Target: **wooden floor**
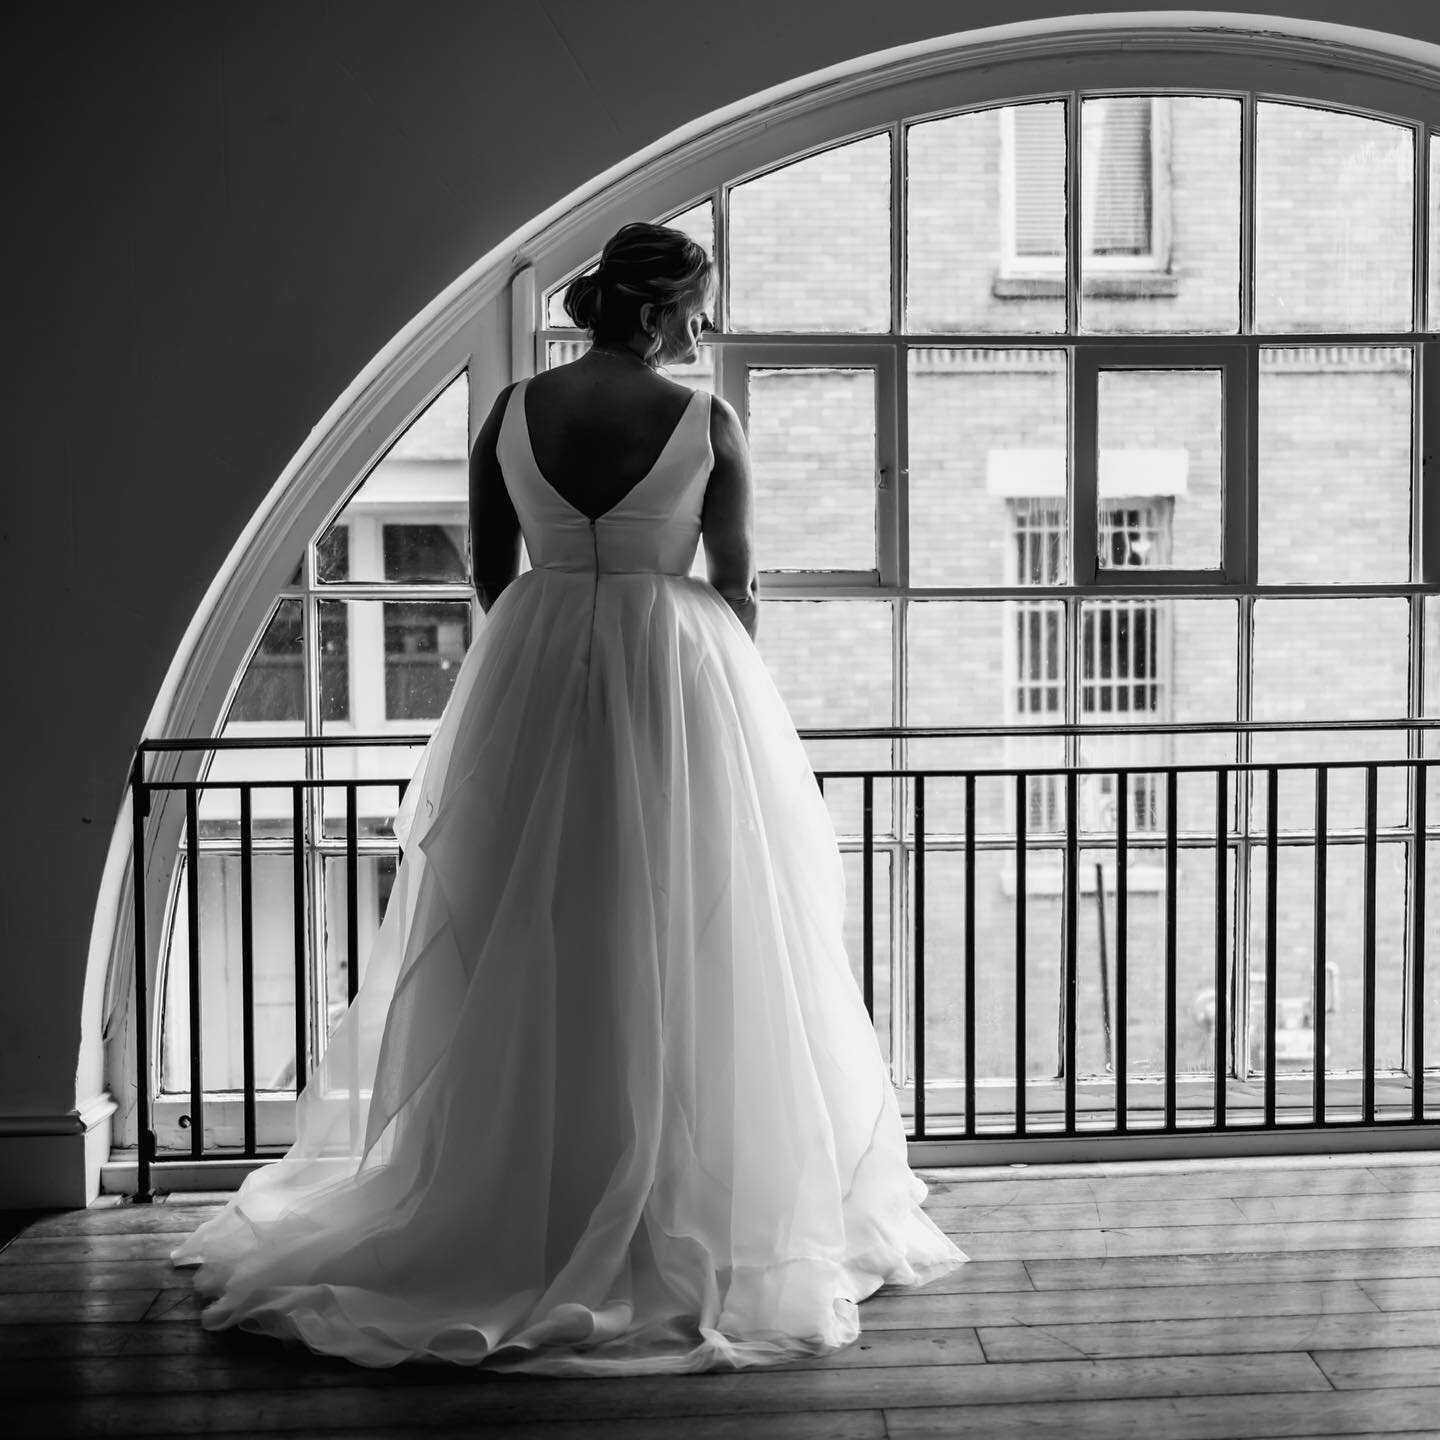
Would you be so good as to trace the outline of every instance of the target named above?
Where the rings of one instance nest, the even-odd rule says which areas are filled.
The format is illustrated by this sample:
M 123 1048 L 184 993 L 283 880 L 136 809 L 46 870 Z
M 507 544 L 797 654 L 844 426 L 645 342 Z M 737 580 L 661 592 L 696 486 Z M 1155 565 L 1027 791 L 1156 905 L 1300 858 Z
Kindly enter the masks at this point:
M 168 1266 L 169 1247 L 211 1210 L 187 1196 L 146 1207 L 114 1202 L 32 1221 L 0 1253 L 0 1436 L 331 1435 L 358 1440 L 424 1434 L 592 1440 L 764 1440 L 1043 1435 L 1091 1438 L 1440 1435 L 1440 1154 L 1416 1155 L 1293 1158 L 928 1172 L 931 1214 L 970 1252 L 973 1262 L 923 1291 L 881 1294 L 862 1306 L 863 1336 L 846 1352 L 782 1369 L 675 1377 L 572 1381 L 498 1376 L 437 1366 L 368 1371 L 258 1337 L 203 1332 L 187 1275 Z

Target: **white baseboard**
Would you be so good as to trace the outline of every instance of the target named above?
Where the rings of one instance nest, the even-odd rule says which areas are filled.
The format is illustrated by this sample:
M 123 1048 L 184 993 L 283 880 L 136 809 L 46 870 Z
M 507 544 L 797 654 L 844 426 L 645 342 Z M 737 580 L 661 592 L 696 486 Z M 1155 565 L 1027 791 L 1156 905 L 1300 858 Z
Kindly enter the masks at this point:
M 112 1117 L 118 1106 L 107 1092 L 70 1111 L 56 1114 L 0 1114 L 0 1209 L 69 1209 L 86 1207 L 99 1195 L 101 1167 L 109 1157 L 112 1139 Z

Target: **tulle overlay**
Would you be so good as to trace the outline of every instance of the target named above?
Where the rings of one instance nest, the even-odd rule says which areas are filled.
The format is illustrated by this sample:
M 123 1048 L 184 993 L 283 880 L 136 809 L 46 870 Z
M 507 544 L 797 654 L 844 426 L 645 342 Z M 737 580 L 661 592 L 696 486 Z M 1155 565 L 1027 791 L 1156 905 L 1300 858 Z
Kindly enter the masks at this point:
M 241 1325 L 379 1367 L 417 1358 L 566 1374 L 636 1373 L 762 1364 L 842 1346 L 858 1335 L 857 1302 L 881 1285 L 927 1281 L 965 1258 L 920 1210 L 926 1187 L 909 1172 L 898 1106 L 842 946 L 843 879 L 830 819 L 783 704 L 745 631 L 710 585 L 680 574 L 535 568 L 506 589 L 479 631 L 396 821 L 405 855 L 359 990 L 297 1105 L 297 1140 L 286 1158 L 253 1174 L 226 1208 L 178 1247 L 175 1262 L 196 1265 L 207 1328 Z

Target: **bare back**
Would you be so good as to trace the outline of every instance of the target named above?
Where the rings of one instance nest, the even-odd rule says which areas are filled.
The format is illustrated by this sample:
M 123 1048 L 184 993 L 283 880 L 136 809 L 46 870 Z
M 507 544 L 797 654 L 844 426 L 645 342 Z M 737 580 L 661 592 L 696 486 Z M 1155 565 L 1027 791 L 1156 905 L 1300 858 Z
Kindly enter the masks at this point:
M 564 366 L 533 377 L 525 389 L 525 417 L 536 464 L 558 493 L 585 516 L 595 517 L 612 508 L 650 472 L 684 413 L 692 395 L 691 389 L 618 360 Z

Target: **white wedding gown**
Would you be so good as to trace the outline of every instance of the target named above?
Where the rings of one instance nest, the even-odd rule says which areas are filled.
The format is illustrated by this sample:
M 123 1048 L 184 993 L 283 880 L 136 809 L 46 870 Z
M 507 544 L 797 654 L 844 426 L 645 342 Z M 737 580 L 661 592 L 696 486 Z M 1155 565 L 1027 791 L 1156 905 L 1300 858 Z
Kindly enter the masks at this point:
M 532 456 L 521 383 L 510 395 L 497 453 L 534 567 L 503 591 L 471 648 L 395 824 L 405 855 L 359 991 L 297 1106 L 297 1141 L 284 1159 L 251 1175 L 225 1208 L 174 1251 L 176 1264 L 198 1264 L 206 1327 L 244 1326 L 379 1367 L 417 1358 L 564 1374 L 644 1373 L 773 1363 L 846 1345 L 859 1334 L 857 1303 L 883 1284 L 920 1284 L 966 1259 L 920 1209 L 926 1187 L 909 1171 L 898 1105 L 842 945 L 843 876 L 831 821 L 790 718 L 751 640 L 715 589 L 690 575 L 710 467 L 709 396 L 697 390 L 650 473 L 593 525 L 550 486 Z

